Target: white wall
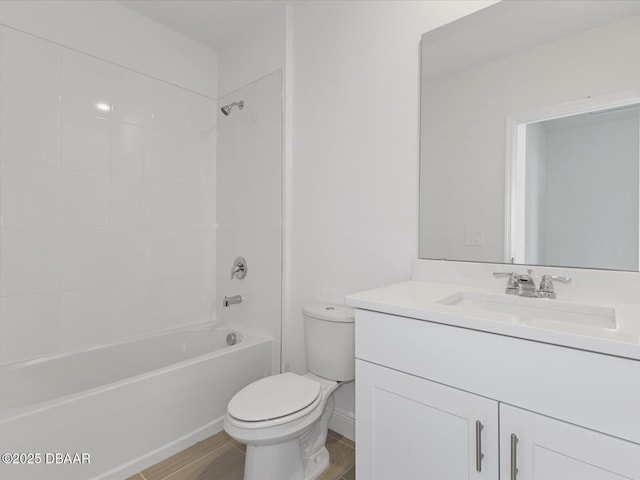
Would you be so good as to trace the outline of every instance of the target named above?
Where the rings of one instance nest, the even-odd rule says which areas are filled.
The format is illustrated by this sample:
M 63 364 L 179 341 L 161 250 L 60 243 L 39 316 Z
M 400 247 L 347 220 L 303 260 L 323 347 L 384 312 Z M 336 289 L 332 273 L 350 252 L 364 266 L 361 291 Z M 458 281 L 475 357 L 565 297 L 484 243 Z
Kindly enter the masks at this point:
M 420 60 L 420 37 L 423 32 L 486 6 L 489 2 L 408 1 L 364 2 L 300 2 L 292 5 L 292 136 L 293 148 L 291 165 L 292 191 L 286 205 L 291 209 L 291 246 L 289 287 L 284 324 L 285 370 L 305 371 L 302 307 L 305 303 L 321 301 L 342 304 L 345 294 L 408 279 L 411 271 L 411 262 L 417 255 Z M 347 415 L 354 410 L 352 385 L 346 385 L 337 392 L 337 409 Z
M 7 27 L 1 29 L 0 187 L 2 223 L 0 233 L 0 364 L 104 344 L 133 336 L 186 324 L 212 320 L 215 295 L 214 259 L 215 191 L 215 100 Z M 84 20 L 88 25 L 101 19 L 89 15 Z
M 639 146 L 640 142 L 638 117 L 635 113 L 633 117 L 606 121 L 607 114 L 598 115 L 600 122 L 586 125 L 549 131 L 547 135 L 546 224 L 546 254 L 544 260 L 546 264 L 609 269 L 638 270 L 638 243 L 639 197 L 638 182 Z
M 57 0 L 28 0 L 12 1 L 0 1 L 0 23 L 137 71 L 172 84 L 213 97 L 217 97 L 217 56 L 215 50 L 149 19 L 114 1 L 93 0 L 89 1 Z
M 218 48 L 218 96 L 222 97 L 267 75 L 277 70 L 285 68 L 286 32 L 286 8 L 278 8 L 261 21 L 253 25 L 247 25 L 244 31 Z

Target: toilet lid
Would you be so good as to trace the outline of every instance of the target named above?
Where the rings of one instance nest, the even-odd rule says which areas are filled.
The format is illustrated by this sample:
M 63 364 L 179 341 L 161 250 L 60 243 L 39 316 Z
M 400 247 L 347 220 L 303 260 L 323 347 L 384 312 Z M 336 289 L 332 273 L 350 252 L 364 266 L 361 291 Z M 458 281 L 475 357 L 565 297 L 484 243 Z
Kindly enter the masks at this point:
M 307 407 L 318 398 L 321 388 L 320 384 L 307 378 L 291 373 L 285 373 L 264 378 L 253 383 L 239 391 L 231 400 L 228 406 L 228 413 L 236 419 L 244 421 L 261 421 L 273 419 L 289 415 Z

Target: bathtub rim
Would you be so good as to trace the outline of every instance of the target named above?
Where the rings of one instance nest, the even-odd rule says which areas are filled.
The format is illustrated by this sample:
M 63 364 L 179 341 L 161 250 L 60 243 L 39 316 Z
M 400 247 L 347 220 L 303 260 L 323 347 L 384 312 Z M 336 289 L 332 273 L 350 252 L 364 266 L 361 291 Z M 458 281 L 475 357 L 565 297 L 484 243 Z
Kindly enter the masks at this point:
M 145 372 L 112 382 L 103 384 L 95 387 L 23 406 L 8 409 L 0 410 L 0 429 L 4 423 L 19 419 L 25 416 L 41 412 L 75 400 L 79 398 L 94 396 L 106 391 L 111 390 L 142 379 L 157 376 L 170 371 L 203 362 L 232 351 L 240 351 L 262 343 L 272 342 L 272 348 L 275 340 L 270 336 L 225 324 L 213 322 L 206 322 L 165 330 L 119 342 L 62 354 L 45 357 L 36 361 L 30 360 L 23 363 L 12 364 L 17 369 L 26 366 L 36 365 L 46 361 L 69 357 L 79 354 L 113 346 L 122 345 L 160 336 L 185 331 L 211 328 L 220 329 L 241 333 L 243 339 L 234 345 L 228 345 L 216 350 Z M 0 369 L 4 370 L 4 365 Z
M 86 346 L 60 352 L 50 354 L 43 356 L 27 358 L 3 364 L 0 364 L 0 372 L 7 371 L 33 365 L 71 356 L 115 346 L 123 345 L 134 342 L 166 335 L 183 331 L 196 330 L 211 328 L 225 328 L 245 334 L 254 335 L 263 335 L 256 332 L 252 332 L 245 329 L 232 327 L 231 325 L 212 321 L 206 321 L 158 330 L 151 332 L 125 337 L 114 341 L 99 345 Z

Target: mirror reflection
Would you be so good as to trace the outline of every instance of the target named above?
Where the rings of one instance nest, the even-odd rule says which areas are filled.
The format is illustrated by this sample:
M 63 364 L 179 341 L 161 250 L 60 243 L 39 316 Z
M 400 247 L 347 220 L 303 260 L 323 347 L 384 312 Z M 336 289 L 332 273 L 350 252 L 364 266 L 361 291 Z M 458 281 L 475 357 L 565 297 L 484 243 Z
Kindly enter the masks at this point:
M 640 2 L 523 2 L 502 2 L 424 35 L 422 45 L 420 208 L 420 258 L 424 258 L 631 270 L 638 270 L 640 251 L 640 168 L 640 62 Z

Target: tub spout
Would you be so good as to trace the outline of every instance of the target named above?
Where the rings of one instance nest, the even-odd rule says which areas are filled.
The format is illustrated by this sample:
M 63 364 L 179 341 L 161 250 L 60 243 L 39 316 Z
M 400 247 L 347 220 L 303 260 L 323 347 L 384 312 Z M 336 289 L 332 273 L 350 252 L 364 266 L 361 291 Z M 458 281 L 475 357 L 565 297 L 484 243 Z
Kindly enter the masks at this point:
M 243 297 L 239 295 L 234 295 L 236 296 L 229 297 L 225 296 L 223 301 L 223 305 L 224 307 L 228 307 L 233 304 L 238 304 L 242 302 L 243 301 Z

